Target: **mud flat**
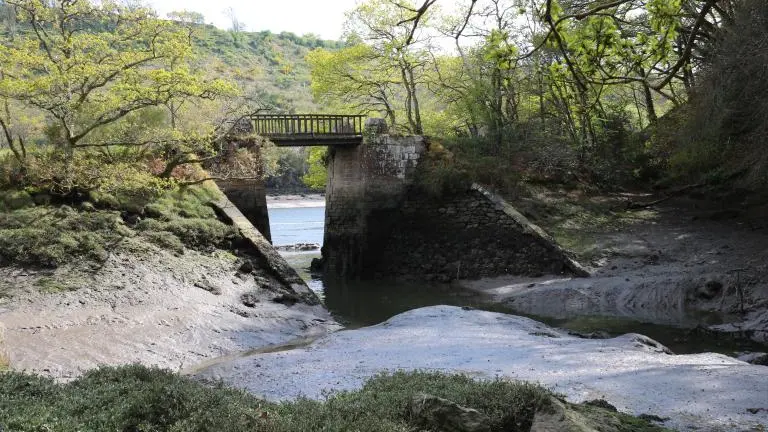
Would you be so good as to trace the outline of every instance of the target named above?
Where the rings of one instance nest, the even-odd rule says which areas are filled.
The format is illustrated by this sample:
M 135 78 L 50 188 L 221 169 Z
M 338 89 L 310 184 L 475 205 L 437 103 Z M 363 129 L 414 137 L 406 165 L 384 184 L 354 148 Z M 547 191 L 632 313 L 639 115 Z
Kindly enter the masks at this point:
M 213 358 L 305 337 L 311 337 L 340 328 L 322 306 L 292 301 L 289 295 L 256 271 L 244 273 L 241 269 L 242 262 L 233 255 L 222 251 L 209 254 L 191 251 L 178 255 L 147 245 L 143 254 L 115 253 L 101 267 L 93 268 L 74 265 L 51 271 L 35 271 L 9 267 L 0 269 L 0 321 L 6 326 L 5 341 L 12 368 L 67 379 L 97 366 L 138 363 L 176 370 L 184 369 Z
M 590 340 L 579 339 L 527 318 L 448 306 L 436 306 L 406 312 L 376 326 L 331 334 L 304 348 L 281 352 L 260 354 L 214 365 L 197 375 L 205 379 L 222 379 L 227 383 L 272 400 L 293 399 L 299 397 L 322 398 L 324 391 L 356 389 L 368 378 L 384 370 L 428 370 L 465 373 L 478 378 L 502 377 L 541 383 L 566 396 L 571 403 L 603 398 L 619 409 L 636 415 L 647 414 L 668 418 L 664 425 L 682 430 L 689 428 L 712 431 L 760 430 L 768 425 L 768 367 L 751 365 L 720 354 L 669 355 L 660 344 L 641 335 L 631 334 L 612 339 Z
M 561 319 L 589 316 L 618 317 L 649 323 L 692 328 L 699 327 L 768 344 L 768 230 L 758 228 L 747 217 L 719 219 L 720 212 L 706 212 L 696 207 L 703 204 L 683 200 L 659 209 L 654 217 L 638 218 L 638 222 L 616 229 L 578 231 L 592 258 L 580 261 L 590 269 L 591 277 L 582 279 L 549 277 L 525 278 L 511 276 L 477 281 L 462 281 L 463 286 L 490 296 L 491 300 L 504 305 L 518 313 Z
M 325 197 L 321 194 L 308 194 L 304 195 L 267 195 L 267 204 L 269 208 L 300 208 L 321 207 L 325 207 Z

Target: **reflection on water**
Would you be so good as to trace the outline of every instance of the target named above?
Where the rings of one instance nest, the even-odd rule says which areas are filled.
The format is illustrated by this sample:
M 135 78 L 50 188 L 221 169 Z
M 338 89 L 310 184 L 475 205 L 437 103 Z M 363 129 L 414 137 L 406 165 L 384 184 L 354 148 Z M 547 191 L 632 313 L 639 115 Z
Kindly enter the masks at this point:
M 343 324 L 353 328 L 371 325 L 383 322 L 395 315 L 417 308 L 438 305 L 468 306 L 479 303 L 480 295 L 468 291 L 446 285 L 434 285 L 398 282 L 398 283 L 375 281 L 351 281 L 323 280 L 325 303 L 330 311 L 344 320 Z
M 312 259 L 320 257 L 319 251 L 311 252 L 285 252 L 281 253 L 315 292 L 324 300 L 326 306 L 338 321 L 350 328 L 378 324 L 400 313 L 417 308 L 436 305 L 464 306 L 504 313 L 523 315 L 506 306 L 492 303 L 480 294 L 449 285 L 399 282 L 321 280 L 312 276 L 309 270 Z M 747 341 L 715 338 L 709 335 L 688 329 L 643 323 L 629 319 L 608 317 L 579 317 L 571 319 L 552 319 L 529 316 L 548 325 L 586 334 L 604 331 L 609 337 L 629 333 L 640 333 L 657 340 L 678 354 L 707 352 L 711 351 L 729 354 L 740 351 L 765 351 L 765 346 Z M 280 244 L 303 243 L 318 243 L 322 242 L 323 220 L 323 209 L 270 209 L 270 217 L 273 237 L 277 239 L 292 239 Z M 309 222 L 303 227 L 292 223 L 302 220 Z
M 285 252 L 281 253 L 288 262 L 323 300 L 326 306 L 339 322 L 351 328 L 378 324 L 400 313 L 422 307 L 438 305 L 447 305 L 481 307 L 485 304 L 484 299 L 480 294 L 448 285 L 383 281 L 347 281 L 332 279 L 320 279 L 310 274 L 309 267 L 312 259 L 320 256 L 319 252 Z

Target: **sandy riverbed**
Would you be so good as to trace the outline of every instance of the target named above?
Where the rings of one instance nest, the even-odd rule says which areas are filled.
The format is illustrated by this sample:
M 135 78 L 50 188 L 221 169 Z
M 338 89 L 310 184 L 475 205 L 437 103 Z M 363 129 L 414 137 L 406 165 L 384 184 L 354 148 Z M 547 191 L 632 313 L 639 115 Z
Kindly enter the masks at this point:
M 298 195 L 292 194 L 294 195 L 267 195 L 267 204 L 269 208 L 298 208 L 321 207 L 325 207 L 325 197 L 321 194 L 306 194 Z

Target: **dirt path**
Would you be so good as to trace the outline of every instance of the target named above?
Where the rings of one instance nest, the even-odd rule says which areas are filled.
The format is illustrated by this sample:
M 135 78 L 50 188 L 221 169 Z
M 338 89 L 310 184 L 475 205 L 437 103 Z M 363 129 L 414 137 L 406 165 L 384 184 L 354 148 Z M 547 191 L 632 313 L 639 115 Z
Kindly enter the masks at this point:
M 768 342 L 768 230 L 760 228 L 761 215 L 747 211 L 735 211 L 726 205 L 687 198 L 668 201 L 651 211 L 621 212 L 622 223 L 617 225 L 607 220 L 587 228 L 577 226 L 579 239 L 571 243 L 580 245 L 582 262 L 590 267 L 593 276 L 587 279 L 525 278 L 508 277 L 467 283 L 468 287 L 487 294 L 518 312 L 556 318 L 596 315 L 630 318 L 652 323 L 693 327 L 732 323 L 711 328 L 740 333 L 759 341 Z M 566 232 L 561 225 L 552 229 Z M 623 205 L 619 200 L 611 205 Z
M 64 379 L 75 377 L 83 371 L 101 365 L 137 363 L 181 370 L 215 357 L 320 334 L 339 328 L 322 306 L 310 306 L 299 303 L 292 305 L 275 302 L 281 295 L 260 274 L 238 272 L 238 261 L 233 255 L 223 252 L 206 254 L 190 251 L 180 256 L 148 246 L 150 250 L 139 253 L 116 253 L 99 269 L 89 269 L 79 266 L 59 269 L 55 273 L 26 271 L 13 268 L 0 268 L 0 320 L 6 327 L 6 344 L 12 367 Z

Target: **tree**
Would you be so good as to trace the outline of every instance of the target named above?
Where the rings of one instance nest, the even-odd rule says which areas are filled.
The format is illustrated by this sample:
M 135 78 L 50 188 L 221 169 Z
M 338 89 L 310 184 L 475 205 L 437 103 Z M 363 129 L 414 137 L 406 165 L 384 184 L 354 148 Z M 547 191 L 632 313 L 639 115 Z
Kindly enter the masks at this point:
M 236 44 L 239 43 L 240 38 L 241 34 L 245 31 L 246 27 L 245 23 L 239 20 L 237 13 L 233 7 L 227 7 L 223 12 L 226 17 L 230 20 L 230 31 L 232 35 L 233 39 Z
M 327 183 L 327 163 L 328 151 L 327 147 L 311 147 L 309 150 L 309 155 L 307 161 L 309 165 L 307 173 L 302 178 L 304 184 L 313 189 L 324 189 Z
M 158 131 L 146 142 L 126 142 L 118 133 L 122 122 L 138 116 L 144 111 L 185 98 L 214 99 L 235 94 L 236 89 L 226 81 L 206 78 L 191 69 L 187 61 L 192 51 L 191 38 L 184 29 L 170 22 L 156 19 L 151 11 L 141 8 L 127 8 L 108 0 L 95 5 L 87 1 L 56 1 L 52 4 L 31 0 L 7 0 L 19 13 L 19 20 L 31 29 L 29 34 L 0 46 L 0 97 L 40 111 L 51 120 L 50 131 L 51 143 L 71 155 L 77 148 L 123 145 L 142 145 L 154 141 L 167 141 L 173 138 L 168 131 Z
M 404 102 L 404 108 L 407 129 L 413 133 L 422 134 L 424 130 L 421 114 L 420 92 L 424 84 L 424 75 L 431 60 L 429 53 L 428 38 L 420 33 L 418 24 L 429 21 L 425 14 L 428 8 L 435 0 L 429 0 L 420 8 L 405 0 L 368 0 L 349 13 L 346 25 L 348 38 L 357 39 L 369 45 L 380 68 L 388 72 L 396 71 L 397 77 L 395 83 L 399 86 Z M 411 13 L 417 13 L 417 18 L 411 17 Z M 418 13 L 421 8 L 425 13 Z
M 354 111 L 366 113 L 372 111 L 383 112 L 391 125 L 395 127 L 397 119 L 395 102 L 396 88 L 400 83 L 396 71 L 381 62 L 379 57 L 369 45 L 359 44 L 353 46 L 334 51 L 319 49 L 311 51 L 306 57 L 311 68 L 312 88 L 315 98 L 327 106 L 335 106 L 342 104 Z

